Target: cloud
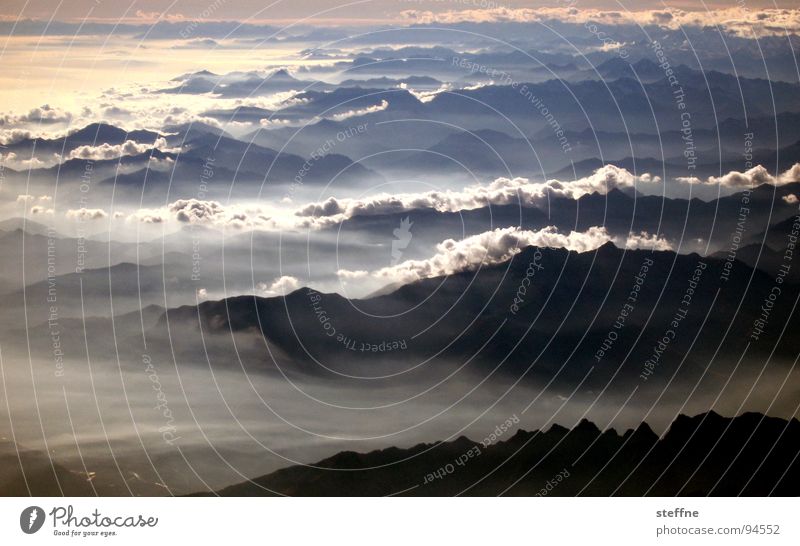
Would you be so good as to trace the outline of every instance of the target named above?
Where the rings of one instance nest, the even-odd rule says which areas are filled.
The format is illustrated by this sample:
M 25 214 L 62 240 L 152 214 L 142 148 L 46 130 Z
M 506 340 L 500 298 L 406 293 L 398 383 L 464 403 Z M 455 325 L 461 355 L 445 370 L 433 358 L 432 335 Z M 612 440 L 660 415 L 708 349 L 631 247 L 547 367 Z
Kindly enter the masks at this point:
M 17 154 L 13 152 L 10 152 L 6 154 L 0 154 L 0 162 L 5 166 L 18 170 L 36 169 L 51 166 L 60 163 L 60 156 L 54 153 L 48 161 L 44 161 L 38 157 L 30 157 L 26 159 L 20 159 Z
M 525 230 L 518 227 L 500 228 L 465 238 L 459 241 L 448 239 L 437 245 L 435 256 L 422 260 L 410 260 L 370 272 L 362 270 L 339 270 L 336 275 L 343 281 L 371 278 L 382 282 L 405 284 L 423 279 L 450 275 L 508 261 L 525 247 L 532 246 L 543 248 L 563 248 L 578 252 L 591 251 L 608 242 L 627 249 L 672 250 L 671 245 L 662 237 L 645 233 L 630 233 L 626 239 L 613 238 L 604 227 L 593 226 L 584 232 L 571 231 L 567 234 L 559 233 L 555 226 L 549 226 L 537 231 Z
M 20 129 L 6 129 L 4 130 L 0 130 L 0 144 L 7 146 L 12 145 L 31 138 L 33 134 L 29 131 Z
M 159 21 L 176 22 L 183 22 L 187 21 L 187 17 L 181 13 L 173 13 L 154 11 L 137 10 L 135 14 L 136 18 L 144 21 L 148 23 L 155 23 Z
M 293 124 L 292 120 L 286 119 L 275 119 L 263 118 L 258 121 L 260 126 L 268 129 L 278 127 L 290 126 Z
M 360 116 L 385 110 L 388 108 L 389 104 L 387 100 L 382 100 L 380 104 L 375 105 L 360 109 L 351 110 L 333 115 L 331 118 L 336 121 L 342 121 L 349 118 Z
M 788 204 L 793 205 L 800 203 L 800 199 L 794 194 L 789 194 L 782 197 L 783 201 Z
M 246 229 L 267 229 L 290 228 L 294 227 L 290 222 L 286 222 L 281 226 L 274 220 L 267 207 L 259 205 L 252 205 L 234 204 L 224 205 L 217 201 L 193 199 L 180 199 L 163 207 L 154 209 L 140 209 L 128 215 L 128 220 L 150 224 L 170 222 L 176 222 L 182 224 L 200 224 L 223 228 Z
M 790 168 L 777 176 L 773 176 L 766 168 L 761 165 L 757 165 L 744 172 L 732 171 L 720 177 L 709 177 L 704 181 L 696 177 L 678 177 L 676 180 L 683 183 L 695 185 L 719 185 L 723 187 L 738 189 L 749 188 L 764 184 L 769 184 L 778 186 L 800 181 L 800 163 L 796 163 Z
M 225 209 L 219 202 L 213 201 L 206 201 L 195 199 L 181 199 L 169 205 L 168 209 L 175 217 L 179 222 L 188 223 L 202 223 L 213 219 L 219 215 L 224 214 Z
M 614 189 L 635 188 L 637 183 L 661 183 L 661 178 L 647 174 L 636 176 L 625 169 L 607 164 L 589 176 L 572 181 L 549 180 L 545 182 L 533 182 L 525 178 L 499 178 L 487 185 L 474 185 L 459 191 L 434 191 L 410 194 L 381 194 L 365 199 L 338 198 L 332 197 L 323 202 L 307 204 L 294 212 L 296 216 L 309 218 L 308 225 L 319 224 L 332 225 L 357 215 L 371 215 L 397 213 L 428 208 L 443 212 L 455 212 L 493 205 L 521 204 L 525 206 L 537 206 L 545 203 L 548 197 L 563 197 L 575 199 L 594 192 L 605 194 Z
M 341 269 L 337 271 L 337 275 L 340 279 L 345 280 L 355 280 L 364 278 L 370 276 L 370 272 L 365 270 L 351 270 Z
M 81 208 L 79 209 L 68 209 L 65 216 L 69 219 L 76 219 L 80 221 L 88 221 L 108 218 L 108 213 L 101 209 L 93 209 Z
M 358 215 L 376 215 L 398 213 L 419 209 L 432 209 L 442 212 L 455 212 L 493 205 L 520 204 L 524 206 L 546 205 L 548 197 L 562 197 L 575 199 L 593 192 L 604 194 L 615 188 L 634 188 L 639 184 L 659 184 L 660 178 L 649 174 L 633 175 L 625 169 L 608 164 L 589 176 L 572 181 L 550 180 L 546 182 L 532 182 L 524 178 L 500 178 L 487 185 L 473 185 L 458 191 L 452 190 L 402 194 L 381 194 L 361 199 L 331 197 L 325 201 L 306 204 L 296 209 L 279 208 L 264 204 L 223 204 L 217 201 L 190 199 L 180 199 L 158 209 L 139 209 L 128 216 L 129 220 L 147 223 L 160 223 L 170 221 L 208 225 L 225 228 L 272 230 L 291 229 L 323 229 Z
M 800 163 L 795 163 L 792 167 L 788 169 L 778 176 L 778 181 L 781 184 L 787 184 L 800 181 Z
M 478 23 L 513 22 L 517 23 L 555 21 L 574 24 L 585 24 L 591 22 L 596 24 L 656 26 L 667 29 L 676 30 L 682 27 L 695 27 L 718 26 L 729 33 L 743 38 L 752 38 L 754 33 L 760 36 L 774 35 L 778 36 L 800 32 L 800 9 L 749 9 L 745 7 L 691 11 L 672 8 L 630 11 L 613 11 L 568 7 L 513 8 L 497 7 L 486 9 L 451 10 L 440 12 L 421 10 L 406 10 L 401 12 L 401 18 L 416 24 L 454 24 L 467 22 Z
M 300 287 L 300 280 L 292 276 L 282 276 L 268 284 L 264 282 L 259 282 L 256 287 L 259 294 L 264 297 L 283 296 L 295 290 Z
M 160 224 L 166 222 L 169 218 L 162 210 L 154 209 L 141 209 L 127 216 L 127 220 L 135 222 L 139 222 L 147 224 Z
M 549 180 L 545 182 L 533 182 L 524 178 L 500 178 L 487 185 L 473 185 L 458 191 L 452 190 L 402 194 L 381 194 L 361 199 L 331 197 L 324 201 L 306 204 L 294 210 L 275 208 L 261 204 L 223 204 L 217 201 L 194 199 L 179 199 L 159 209 L 141 209 L 129 215 L 129 220 L 150 223 L 173 221 L 181 223 L 202 224 L 225 228 L 274 230 L 285 229 L 322 229 L 359 215 L 377 215 L 399 213 L 420 209 L 432 209 L 442 212 L 456 212 L 494 205 L 520 204 L 524 206 L 546 205 L 548 197 L 562 197 L 574 199 L 592 193 L 606 194 L 613 189 L 635 188 L 639 184 L 658 184 L 662 179 L 647 173 L 637 176 L 622 168 L 607 164 L 589 176 L 572 181 Z
M 641 232 L 639 233 L 630 233 L 624 243 L 624 248 L 631 250 L 643 249 L 647 250 L 666 251 L 673 250 L 672 246 L 663 236 L 651 235 L 647 232 Z
M 153 144 L 139 143 L 132 140 L 126 140 L 123 144 L 115 145 L 104 143 L 96 146 L 86 145 L 80 146 L 72 150 L 69 155 L 70 159 L 106 160 L 119 158 L 123 156 L 131 156 L 146 153 L 154 149 L 163 149 L 167 147 L 167 143 L 165 138 L 159 136 Z
M 42 195 L 38 196 L 27 194 L 19 194 L 16 199 L 16 203 L 25 205 L 34 203 L 39 202 L 51 202 L 53 197 L 46 195 Z
M 108 106 L 103 109 L 103 116 L 107 118 L 109 117 L 120 118 L 126 118 L 131 116 L 132 112 L 128 109 L 113 105 L 112 106 Z
M 36 206 L 31 207 L 30 212 L 33 215 L 45 214 L 52 215 L 55 211 L 51 208 L 47 208 L 43 206 L 39 205 L 34 205 Z
M 370 277 L 384 282 L 401 283 L 405 284 L 423 279 L 455 274 L 460 272 L 476 270 L 480 267 L 501 263 L 509 260 L 527 246 L 559 248 L 583 252 L 595 249 L 613 239 L 604 227 L 592 227 L 584 232 L 573 231 L 568 234 L 559 233 L 556 227 L 550 226 L 537 231 L 523 230 L 518 227 L 500 228 L 458 240 L 448 239 L 438 244 L 436 254 L 430 258 L 422 260 L 408 260 L 396 265 L 385 267 L 369 273 Z M 368 275 L 361 271 L 338 270 L 337 275 L 343 279 L 363 278 Z
M 70 113 L 46 104 L 32 109 L 28 113 L 19 115 L 11 114 L 4 114 L 0 115 L 0 126 L 10 126 L 35 123 L 44 124 L 69 123 L 74 116 Z
M 156 119 L 152 120 L 154 124 L 161 127 L 176 126 L 192 123 L 196 123 L 208 125 L 217 128 L 223 128 L 222 122 L 212 117 L 202 116 L 189 111 L 182 111 L 176 110 L 164 116 L 160 121 Z

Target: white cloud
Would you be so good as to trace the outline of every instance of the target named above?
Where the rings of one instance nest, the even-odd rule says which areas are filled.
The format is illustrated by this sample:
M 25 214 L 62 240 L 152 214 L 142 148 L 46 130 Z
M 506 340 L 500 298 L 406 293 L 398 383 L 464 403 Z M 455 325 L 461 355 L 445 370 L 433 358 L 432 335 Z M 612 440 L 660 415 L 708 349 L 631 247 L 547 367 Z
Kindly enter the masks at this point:
M 411 89 L 407 89 L 409 93 L 416 97 L 420 102 L 425 103 L 431 102 L 438 95 L 453 88 L 450 83 L 444 83 L 438 89 L 427 91 L 418 91 Z M 485 84 L 475 84 L 477 85 L 463 87 L 465 90 L 481 88 Z
M 429 208 L 444 212 L 455 212 L 488 206 L 520 203 L 524 206 L 544 205 L 548 197 L 563 197 L 575 199 L 593 192 L 604 194 L 615 188 L 634 188 L 639 184 L 659 184 L 660 178 L 649 174 L 633 175 L 625 169 L 607 165 L 589 176 L 572 181 L 550 180 L 546 182 L 532 182 L 524 178 L 500 178 L 487 185 L 473 185 L 458 191 L 453 190 L 403 194 L 379 194 L 365 199 L 339 198 L 332 197 L 322 202 L 310 203 L 293 210 L 267 204 L 225 204 L 215 201 L 193 199 L 180 199 L 159 209 L 141 209 L 129 215 L 129 220 L 147 223 L 175 222 L 202 224 L 225 228 L 272 230 L 289 229 L 318 229 L 328 227 L 357 215 L 379 215 Z
M 523 230 L 517 227 L 501 228 L 468 237 L 459 241 L 448 239 L 437 245 L 437 252 L 433 257 L 422 260 L 408 260 L 396 265 L 385 267 L 369 273 L 370 277 L 386 282 L 405 284 L 427 278 L 449 275 L 507 261 L 527 246 L 562 248 L 582 252 L 595 249 L 612 239 L 604 227 L 591 227 L 585 232 L 572 231 L 568 234 L 560 234 L 553 225 L 537 231 Z M 338 270 L 337 275 L 343 279 L 363 278 L 367 275 L 361 271 Z
M 744 188 L 749 188 L 764 184 L 770 184 L 778 186 L 800 181 L 800 163 L 797 163 L 789 169 L 780 174 L 776 177 L 769 173 L 767 169 L 761 165 L 757 165 L 744 172 L 732 171 L 720 177 L 709 177 L 704 181 L 696 177 L 679 177 L 675 179 L 679 182 L 696 185 L 702 184 L 707 185 L 719 185 L 723 187 L 739 189 Z
M 7 167 L 18 170 L 34 169 L 48 167 L 56 164 L 60 162 L 60 156 L 57 154 L 53 154 L 49 160 L 45 161 L 38 157 L 28 157 L 25 159 L 21 159 L 15 152 L 10 152 L 6 154 L 0 154 L 0 163 Z
M 351 270 L 341 269 L 337 271 L 337 275 L 340 279 L 345 280 L 355 280 L 364 278 L 369 276 L 371 272 L 364 270 Z
M 800 9 L 751 9 L 744 7 L 690 11 L 672 8 L 630 11 L 611 11 L 564 6 L 560 7 L 515 8 L 498 7 L 486 9 L 450 10 L 438 13 L 424 10 L 407 10 L 400 13 L 402 17 L 417 24 L 452 24 L 466 22 L 540 22 L 556 20 L 564 23 L 581 24 L 592 22 L 596 24 L 619 25 L 623 24 L 648 26 L 652 25 L 674 30 L 684 27 L 701 27 L 718 25 L 729 33 L 744 37 L 752 38 L 754 32 L 761 36 L 800 33 Z
M 27 194 L 19 194 L 16 199 L 16 203 L 25 207 L 31 206 L 30 211 L 31 215 L 52 214 L 55 212 L 52 208 L 48 208 L 47 204 L 52 203 L 52 197 L 47 195 L 39 195 L 39 196 Z
M 76 219 L 82 221 L 86 221 L 104 219 L 108 217 L 108 213 L 101 209 L 93 209 L 82 208 L 78 209 L 68 209 L 65 216 L 69 219 Z
M 211 219 L 223 213 L 225 209 L 219 202 L 213 201 L 206 201 L 195 199 L 181 199 L 169 205 L 168 210 L 173 213 L 178 221 L 186 223 L 202 223 Z
M 630 233 L 624 243 L 624 247 L 631 250 L 642 249 L 648 250 L 665 251 L 672 250 L 672 246 L 663 236 L 651 235 L 647 232 L 641 232 L 639 233 Z
M 160 224 L 168 221 L 169 217 L 161 209 L 140 209 L 132 213 L 127 218 L 126 220 L 148 224 Z
M 241 99 L 233 99 L 229 107 L 237 107 L 241 106 L 250 107 L 256 107 L 271 110 L 281 109 L 296 103 L 310 102 L 308 100 L 298 99 L 292 103 L 291 99 L 300 91 L 291 90 L 287 91 L 278 92 L 268 95 L 264 95 L 253 97 L 248 97 Z M 220 99 L 219 103 L 225 107 L 225 99 Z
M 794 182 L 800 182 L 800 163 L 795 163 L 792 167 L 788 169 L 779 175 L 778 180 L 779 184 L 788 184 Z
M 479 208 L 491 205 L 521 204 L 525 206 L 536 206 L 546 203 L 547 196 L 576 198 L 595 192 L 604 194 L 616 188 L 635 188 L 638 183 L 661 183 L 660 177 L 647 174 L 636 176 L 625 169 L 607 164 L 589 176 L 572 181 L 549 180 L 545 182 L 533 182 L 525 178 L 500 178 L 487 185 L 474 185 L 459 191 L 433 191 L 411 194 L 380 194 L 366 199 L 339 199 L 332 197 L 323 202 L 308 204 L 294 212 L 297 216 L 309 218 L 308 225 L 319 224 L 326 225 L 335 224 L 357 215 L 372 215 L 404 212 L 415 209 L 431 208 L 443 212 L 454 212 Z
M 34 205 L 36 206 L 31 207 L 30 212 L 33 215 L 38 215 L 43 214 L 52 215 L 55 211 L 51 208 L 47 208 L 43 206 L 39 205 Z
M 280 127 L 284 127 L 292 125 L 291 120 L 285 119 L 275 119 L 263 118 L 258 121 L 260 126 L 268 129 L 273 128 Z
M 782 197 L 783 201 L 788 204 L 793 205 L 800 203 L 800 199 L 794 194 L 789 194 Z
M 0 131 L 0 144 L 6 146 L 16 144 L 33 136 L 30 131 L 19 129 L 5 129 Z
M 183 224 L 200 224 L 221 228 L 248 229 L 274 229 L 295 227 L 292 222 L 284 222 L 280 227 L 266 206 L 255 204 L 250 205 L 236 204 L 224 205 L 217 201 L 192 199 L 180 199 L 163 207 L 154 209 L 139 209 L 128 216 L 129 221 L 148 223 L 156 223 L 175 222 Z
M 96 146 L 86 145 L 80 146 L 72 150 L 69 155 L 70 159 L 77 158 L 95 160 L 102 160 L 115 159 L 124 156 L 131 156 L 146 153 L 154 149 L 162 149 L 163 152 L 167 145 L 166 138 L 158 137 L 153 144 L 141 143 L 131 140 L 126 140 L 123 144 L 115 145 L 104 143 Z
M 336 121 L 341 121 L 350 118 L 360 116 L 385 110 L 388 108 L 389 104 L 387 100 L 382 100 L 380 104 L 371 106 L 365 108 L 352 110 L 336 114 L 330 117 Z
M 31 109 L 28 113 L 19 115 L 11 114 L 4 114 L 0 115 L 0 126 L 10 126 L 28 124 L 44 124 L 67 123 L 71 121 L 73 117 L 71 113 L 65 111 L 47 104 Z
M 571 231 L 567 234 L 559 233 L 556 227 L 550 226 L 537 231 L 525 230 L 518 227 L 500 228 L 469 237 L 459 241 L 449 239 L 438 244 L 436 254 L 430 258 L 422 260 L 408 260 L 399 264 L 372 271 L 342 269 L 336 272 L 341 281 L 369 278 L 386 283 L 400 283 L 405 284 L 428 278 L 450 275 L 508 261 L 525 247 L 532 246 L 543 248 L 563 248 L 580 253 L 593 250 L 608 242 L 612 242 L 619 247 L 634 249 L 672 250 L 671 246 L 664 238 L 644 232 L 631 234 L 625 239 L 613 238 L 604 227 L 593 226 L 584 232 Z
M 292 276 L 282 276 L 268 284 L 264 282 L 259 282 L 256 287 L 258 294 L 264 297 L 283 296 L 295 290 L 300 287 L 300 280 Z

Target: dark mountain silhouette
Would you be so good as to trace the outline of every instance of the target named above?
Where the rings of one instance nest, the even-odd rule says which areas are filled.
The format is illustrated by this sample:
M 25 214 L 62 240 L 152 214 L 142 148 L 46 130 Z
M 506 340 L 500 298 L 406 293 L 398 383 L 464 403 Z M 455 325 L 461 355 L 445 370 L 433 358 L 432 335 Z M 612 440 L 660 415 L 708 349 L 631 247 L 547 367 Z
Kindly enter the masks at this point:
M 0 221 L 0 231 L 11 232 L 18 230 L 24 230 L 27 234 L 38 235 L 46 235 L 50 229 L 45 225 L 28 218 L 15 217 Z
M 167 134 L 166 136 L 169 146 L 179 146 L 200 136 L 209 134 L 229 138 L 234 138 L 230 134 L 219 128 L 196 120 L 191 122 L 174 125 L 167 125 L 164 129 Z
M 543 105 L 563 129 L 582 130 L 588 127 L 603 131 L 655 133 L 661 131 L 680 130 L 679 117 L 675 115 L 675 102 L 670 84 L 664 79 L 643 83 L 631 78 L 622 77 L 611 81 L 588 80 L 572 83 L 557 80 L 515 85 L 490 85 L 473 89 L 458 90 L 439 94 L 424 107 L 428 115 L 436 119 L 469 118 L 472 126 L 482 124 L 482 128 L 509 128 L 498 112 L 525 130 L 544 127 L 546 123 L 538 106 Z M 686 68 L 682 71 L 680 80 L 687 97 L 687 108 L 692 111 L 693 128 L 714 128 L 720 119 L 741 118 L 746 115 L 762 117 L 781 112 L 798 112 L 797 85 L 758 79 L 739 78 L 747 114 L 744 110 L 736 77 L 720 73 L 711 73 L 707 84 L 701 72 Z M 772 94 L 776 97 L 775 110 L 765 107 L 763 97 Z
M 406 89 L 395 88 L 391 89 L 373 89 L 353 87 L 342 87 L 329 91 L 320 91 L 315 89 L 302 92 L 295 96 L 296 101 L 277 111 L 279 117 L 292 118 L 300 120 L 309 119 L 316 117 L 332 117 L 336 114 L 343 114 L 381 105 L 385 100 L 388 104 L 384 110 L 364 116 L 360 116 L 359 121 L 376 121 L 380 119 L 395 119 L 400 116 L 414 114 L 423 114 L 425 110 L 423 103 Z
M 800 268 L 794 267 L 794 248 L 800 235 L 800 216 L 795 208 L 795 214 L 784 220 L 775 223 L 766 230 L 759 233 L 751 233 L 745 240 L 751 242 L 742 246 L 736 250 L 736 259 L 752 267 L 763 271 L 774 277 L 780 277 L 793 283 L 800 282 Z M 716 257 L 725 258 L 727 252 L 723 250 L 715 253 Z
M 793 231 L 796 231 L 797 215 L 795 214 L 783 220 L 770 225 L 768 229 L 762 232 L 752 235 L 750 239 L 754 244 L 761 244 L 762 242 L 775 250 L 784 250 L 787 246 Z
M 574 164 L 551 173 L 554 178 L 571 179 L 576 176 L 581 177 L 589 176 L 597 169 L 608 163 L 639 173 L 647 172 L 666 175 L 667 179 L 686 176 L 686 161 L 679 155 L 667 155 L 676 148 L 664 146 L 660 151 L 666 155 L 664 160 L 645 155 L 627 156 L 612 160 L 602 160 L 597 157 L 592 157 L 578 161 Z M 713 176 L 717 177 L 732 171 L 741 172 L 748 170 L 741 158 L 741 152 L 712 149 L 706 151 L 708 160 L 698 163 L 691 176 L 703 179 Z M 787 170 L 800 161 L 800 141 L 776 150 L 770 149 L 758 149 L 753 152 L 750 162 L 753 166 L 760 165 L 772 172 L 780 173 Z M 664 139 L 675 135 L 663 135 Z
M 65 137 L 52 139 L 40 138 L 28 138 L 6 145 L 8 149 L 23 157 L 33 154 L 35 145 L 35 155 L 47 155 L 55 153 L 66 155 L 80 146 L 98 146 L 104 143 L 115 145 L 123 144 L 127 140 L 132 140 L 141 144 L 154 142 L 160 135 L 156 132 L 144 130 L 126 131 L 118 127 L 105 123 L 94 123 L 68 133 Z
M 279 494 L 298 496 L 372 496 L 396 494 L 427 496 L 471 495 L 568 496 L 735 496 L 796 496 L 800 491 L 800 422 L 793 418 L 789 421 L 752 412 L 728 419 L 712 411 L 692 417 L 679 415 L 660 439 L 645 422 L 620 434 L 612 428 L 604 431 L 585 419 L 571 429 L 554 424 L 547 430 L 525 431 L 520 429 L 507 439 L 488 445 L 462 437 L 452 441 L 418 445 L 407 449 L 393 447 L 368 453 L 343 452 L 309 466 L 293 466 L 216 492 L 224 496 L 253 496 Z
M 604 79 L 609 80 L 624 78 L 628 78 L 637 79 L 643 83 L 656 81 L 664 77 L 664 71 L 654 61 L 647 59 L 641 59 L 633 63 L 616 56 L 603 62 L 596 66 L 596 70 Z M 588 71 L 583 75 L 590 76 Z
M 181 154 L 179 161 L 187 159 L 191 162 L 203 164 L 209 158 L 213 158 L 215 167 L 228 169 L 231 173 L 237 173 L 237 181 L 268 181 L 289 182 L 302 171 L 306 173 L 303 180 L 309 183 L 328 183 L 337 175 L 340 182 L 362 180 L 366 178 L 381 179 L 380 175 L 362 166 L 339 154 L 328 154 L 309 162 L 307 171 L 303 171 L 307 159 L 296 155 L 267 148 L 251 143 L 225 137 L 221 137 L 205 134 L 191 140 L 187 143 L 187 150 Z
M 661 175 L 665 157 L 667 176 L 685 176 L 686 162 L 682 155 L 685 145 L 679 130 L 655 132 L 605 131 L 594 128 L 563 131 L 570 150 L 567 154 L 549 125 L 526 134 L 516 127 L 474 128 L 471 133 L 454 131 L 449 125 L 401 120 L 387 124 L 371 123 L 377 120 L 394 119 L 392 112 L 380 112 L 338 122 L 326 119 L 300 127 L 262 129 L 241 138 L 274 149 L 284 149 L 305 157 L 328 140 L 336 141 L 337 133 L 359 123 L 368 123 L 368 130 L 363 136 L 337 143 L 337 150 L 351 157 L 361 157 L 391 150 L 395 152 L 365 158 L 365 162 L 373 168 L 414 172 L 414 168 L 423 168 L 427 171 L 465 173 L 465 169 L 495 178 L 506 175 L 509 168 L 515 176 L 546 176 L 565 180 L 588 175 L 603 164 L 612 163 L 640 173 L 649 171 Z M 782 170 L 800 160 L 800 153 L 782 143 L 800 140 L 800 113 L 784 113 L 777 116 L 779 134 L 776 136 L 775 116 L 748 119 L 730 118 L 720 121 L 719 127 L 696 128 L 693 134 L 694 144 L 702 155 L 698 175 L 707 176 L 730 170 L 745 170 L 742 158 L 742 134 L 751 133 L 761 149 L 753 163 L 760 162 L 772 170 L 777 167 L 776 156 Z M 273 113 L 276 120 L 288 114 L 240 108 L 206 113 L 223 121 L 257 121 Z M 415 150 L 426 149 L 430 152 L 396 151 L 406 149 Z M 782 146 L 780 154 L 774 154 L 779 142 Z
M 268 298 L 241 296 L 168 310 L 151 333 L 156 339 L 166 326 L 183 329 L 175 346 L 190 355 L 200 326 L 208 339 L 228 339 L 232 333 L 264 339 L 271 347 L 290 357 L 297 372 L 327 376 L 330 372 L 374 375 L 405 370 L 412 362 L 463 362 L 482 373 L 499 367 L 498 373 L 516 376 L 526 372 L 528 381 L 545 380 L 564 388 L 584 382 L 587 389 L 608 385 L 623 392 L 635 385 L 657 388 L 669 382 L 692 384 L 703 378 L 728 373 L 748 342 L 763 302 L 775 282 L 769 275 L 735 260 L 729 266 L 723 259 L 645 250 L 621 250 L 608 243 L 595 251 L 580 253 L 560 249 L 528 247 L 510 261 L 472 271 L 417 281 L 371 299 L 349 300 L 337 294 L 323 294 L 303 288 L 284 297 Z M 755 361 L 774 350 L 775 365 L 783 369 L 800 349 L 800 339 L 781 335 L 785 321 L 789 332 L 800 325 L 790 311 L 799 289 L 788 283 L 758 341 L 751 343 L 747 354 Z M 657 359 L 657 371 L 643 378 L 645 364 L 676 319 L 681 331 Z M 627 312 L 622 328 L 614 326 L 644 265 L 648 268 L 633 311 Z M 533 262 L 542 266 L 520 296 L 520 286 Z M 251 366 L 271 370 L 272 360 L 263 350 Z M 619 332 L 613 347 L 597 355 L 610 331 Z M 402 350 L 392 351 L 393 342 L 405 344 Z
M 212 93 L 219 96 L 231 98 L 256 96 L 294 90 L 298 91 L 312 87 L 318 89 L 330 88 L 329 84 L 317 81 L 304 81 L 296 79 L 286 69 L 280 69 L 267 75 L 256 72 L 239 72 L 221 76 L 205 71 L 188 74 L 181 78 L 179 85 L 160 90 L 161 93 L 172 94 L 201 94 Z
M 214 118 L 225 124 L 236 122 L 259 123 L 261 119 L 269 119 L 273 112 L 264 108 L 252 106 L 237 106 L 237 107 L 226 109 L 215 109 L 204 112 L 202 116 Z
M 441 86 L 442 82 L 434 78 L 426 76 L 413 76 L 398 79 L 385 77 L 378 78 L 358 79 L 351 79 L 345 80 L 339 83 L 339 87 L 382 88 L 390 89 L 406 85 L 416 89 L 422 88 L 425 89 L 435 89 Z
M 50 497 L 73 496 L 81 497 L 134 495 L 139 496 L 161 496 L 169 493 L 169 489 L 153 480 L 142 479 L 138 473 L 129 469 L 118 469 L 115 462 L 110 459 L 104 460 L 90 460 L 83 461 L 87 466 L 85 471 L 81 460 L 73 460 L 65 463 L 43 451 L 34 450 L 0 439 L 0 496 L 37 496 Z
M 148 203 L 170 198 L 188 187 L 195 192 L 199 178 L 209 164 L 213 172 L 214 187 L 226 195 L 231 184 L 235 182 L 237 191 L 249 192 L 257 191 L 261 184 L 289 183 L 302 171 L 304 183 L 327 183 L 335 179 L 339 183 L 357 183 L 365 180 L 380 181 L 382 176 L 341 154 L 331 153 L 313 160 L 290 153 L 278 151 L 228 137 L 225 133 L 208 131 L 204 126 L 187 126 L 182 128 L 184 136 L 170 136 L 171 146 L 184 146 L 181 152 L 163 152 L 156 148 L 140 154 L 104 160 L 71 159 L 51 167 L 18 171 L 6 169 L 6 178 L 24 182 L 28 177 L 42 184 L 43 190 L 54 180 L 59 180 L 59 186 L 65 194 L 73 193 L 84 178 L 96 183 L 96 189 L 109 193 L 112 187 L 123 193 L 128 192 L 131 196 L 139 197 L 144 193 Z
M 421 209 L 392 214 L 357 215 L 334 227 L 336 231 L 359 233 L 368 238 L 391 232 L 400 222 L 402 218 L 409 217 L 420 237 L 434 232 L 440 241 L 449 238 L 459 239 L 499 227 L 516 226 L 526 229 L 541 229 L 548 226 L 555 226 L 564 233 L 574 230 L 584 231 L 593 226 L 604 226 L 613 236 L 626 237 L 631 232 L 645 231 L 651 234 L 660 234 L 682 253 L 728 250 L 739 220 L 743 194 L 739 192 L 708 201 L 698 199 L 668 198 L 655 195 L 636 195 L 615 189 L 606 194 L 594 193 L 582 196 L 576 200 L 554 196 L 537 207 L 514 204 L 494 206 L 456 212 L 441 212 L 430 209 Z M 790 218 L 798 207 L 782 199 L 794 194 L 800 195 L 800 182 L 780 186 L 762 185 L 753 189 L 749 198 L 746 231 L 753 234 L 765 231 L 771 224 Z M 783 241 L 778 248 L 785 246 L 785 236 L 781 236 Z
M 65 237 L 53 231 L 49 232 L 45 226 L 28 220 L 25 224 L 25 231 L 21 230 L 22 222 L 19 228 L 8 232 L 0 231 L 0 252 L 3 256 L 24 258 L 24 271 L 22 259 L 5 259 L 0 264 L 0 293 L 18 292 L 24 286 L 44 281 L 50 274 L 56 276 L 72 273 L 79 267 L 77 249 L 82 249 L 81 262 L 87 268 L 97 268 L 112 265 L 121 261 L 136 258 L 136 244 L 116 242 L 111 243 Z M 149 256 L 147 248 L 141 248 L 142 256 Z M 8 300 L 5 307 L 12 307 L 12 300 Z
M 398 123 L 374 123 L 383 119 L 394 119 L 392 112 L 384 111 L 339 121 L 326 119 L 296 127 L 281 127 L 268 130 L 260 129 L 241 138 L 246 141 L 253 141 L 262 146 L 306 156 L 317 150 L 327 142 L 335 142 L 335 151 L 352 157 L 365 158 L 364 163 L 379 169 L 386 163 L 398 157 L 406 158 L 411 154 L 400 151 L 406 149 L 417 150 L 432 146 L 452 133 L 452 128 L 446 125 L 430 123 L 407 116 L 400 116 Z M 344 134 L 353 135 L 353 128 L 363 124 L 367 131 L 348 138 L 340 138 Z M 364 157 L 385 152 L 391 152 L 376 157 Z
M 60 464 L 53 462 L 46 453 L 27 449 L 21 447 L 16 449 L 12 443 L 3 440 L 0 444 L 0 496 L 51 496 L 55 497 L 64 495 L 87 496 L 95 495 L 86 476 L 68 470 Z

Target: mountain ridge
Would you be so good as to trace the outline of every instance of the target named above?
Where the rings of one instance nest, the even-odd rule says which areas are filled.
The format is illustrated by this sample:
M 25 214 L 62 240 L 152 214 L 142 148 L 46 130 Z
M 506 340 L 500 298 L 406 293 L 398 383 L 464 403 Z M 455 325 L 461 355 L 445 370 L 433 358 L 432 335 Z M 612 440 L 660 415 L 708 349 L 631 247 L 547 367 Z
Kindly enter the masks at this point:
M 585 418 L 570 429 L 554 424 L 547 430 L 526 431 L 521 428 L 496 442 L 474 441 L 462 435 L 454 440 L 403 448 L 391 447 L 363 453 L 343 451 L 309 466 L 296 465 L 214 492 L 199 495 L 241 496 L 282 495 L 305 496 L 372 496 L 397 494 L 413 496 L 488 495 L 557 496 L 627 496 L 766 495 L 793 496 L 799 493 L 800 463 L 796 459 L 800 446 L 800 423 L 795 417 L 789 420 L 748 412 L 730 418 L 710 411 L 690 417 L 680 413 L 664 435 L 658 436 L 645 421 L 620 435 L 613 429 L 602 430 Z M 730 449 L 741 441 L 741 449 Z

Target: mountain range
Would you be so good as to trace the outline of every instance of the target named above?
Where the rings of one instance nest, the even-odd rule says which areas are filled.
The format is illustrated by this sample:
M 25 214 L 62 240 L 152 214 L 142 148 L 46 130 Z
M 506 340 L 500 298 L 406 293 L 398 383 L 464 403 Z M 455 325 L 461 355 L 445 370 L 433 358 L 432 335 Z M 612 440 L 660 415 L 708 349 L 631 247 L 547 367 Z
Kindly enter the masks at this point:
M 593 422 L 583 420 L 570 429 L 554 424 L 546 430 L 525 431 L 521 429 L 496 442 L 474 441 L 463 436 L 451 441 L 417 445 L 407 449 L 393 447 L 367 453 L 343 452 L 310 465 L 295 465 L 209 494 L 225 496 L 379 496 L 392 495 L 415 496 L 666 496 L 797 496 L 800 479 L 800 423 L 794 418 L 788 421 L 753 413 L 727 418 L 712 411 L 692 417 L 678 415 L 661 438 L 645 423 L 621 433 L 613 429 L 600 430 Z

